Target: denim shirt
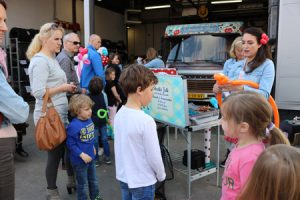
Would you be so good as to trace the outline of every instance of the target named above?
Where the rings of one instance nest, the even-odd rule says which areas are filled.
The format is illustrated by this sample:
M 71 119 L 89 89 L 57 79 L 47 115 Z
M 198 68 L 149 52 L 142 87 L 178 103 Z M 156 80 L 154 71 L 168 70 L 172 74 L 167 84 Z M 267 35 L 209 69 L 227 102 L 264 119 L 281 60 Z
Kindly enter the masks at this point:
M 25 122 L 27 120 L 29 113 L 29 105 L 23 100 L 24 99 L 15 93 L 15 92 L 8 83 L 2 70 L 2 68 L 0 65 L 0 112 L 3 114 L 4 118 L 1 124 L 0 123 L 0 128 L 2 127 L 6 127 L 12 123 L 16 124 Z
M 163 61 L 159 58 L 156 58 L 154 59 L 149 62 L 143 65 L 146 67 L 149 68 L 165 68 L 165 65 Z
M 274 82 L 275 74 L 275 69 L 274 64 L 270 59 L 266 59 L 265 62 L 258 67 L 250 73 L 245 73 L 244 71 L 242 79 L 244 80 L 248 80 L 253 81 L 259 84 L 259 88 L 257 89 L 244 85 L 244 90 L 253 91 L 257 92 L 263 95 L 268 99 L 270 95 L 271 90 Z M 244 66 L 246 61 L 247 60 L 244 60 Z
M 229 59 L 225 61 L 227 62 L 224 63 L 223 74 L 227 76 L 230 80 L 237 80 L 239 76 L 240 72 L 243 68 L 244 62 L 244 60 L 236 61 L 236 59 L 232 58 Z

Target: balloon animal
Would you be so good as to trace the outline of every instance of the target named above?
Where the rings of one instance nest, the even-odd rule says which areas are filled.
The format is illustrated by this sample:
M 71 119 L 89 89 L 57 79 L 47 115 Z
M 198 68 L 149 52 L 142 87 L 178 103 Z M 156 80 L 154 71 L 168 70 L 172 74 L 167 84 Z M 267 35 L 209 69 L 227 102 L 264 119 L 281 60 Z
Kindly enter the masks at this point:
M 230 80 L 228 77 L 221 73 L 216 73 L 218 74 L 214 74 L 214 78 L 216 81 L 218 85 L 227 85 L 234 86 L 247 85 L 256 89 L 260 88 L 259 87 L 258 83 L 252 81 L 244 80 Z M 279 121 L 280 123 L 278 108 L 275 101 L 271 95 L 268 100 L 272 108 L 274 116 L 274 124 L 277 126 L 275 127 L 279 127 Z M 219 105 L 220 107 L 222 104 L 222 93 L 217 93 L 216 97 Z
M 84 64 L 88 64 L 86 65 L 90 64 L 90 60 L 88 58 L 88 49 L 80 47 L 79 50 L 79 52 L 74 58 L 75 61 L 79 63 L 77 64 L 79 65 L 75 66 L 76 73 L 79 81 L 80 81 L 81 73 L 83 65 Z

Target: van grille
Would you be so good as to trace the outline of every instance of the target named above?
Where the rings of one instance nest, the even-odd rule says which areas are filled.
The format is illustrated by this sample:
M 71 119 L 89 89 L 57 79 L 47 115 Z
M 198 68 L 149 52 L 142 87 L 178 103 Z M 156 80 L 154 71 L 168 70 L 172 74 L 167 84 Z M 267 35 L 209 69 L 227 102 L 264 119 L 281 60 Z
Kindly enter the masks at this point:
M 213 90 L 213 85 L 215 84 L 215 80 L 211 79 L 199 80 L 195 80 L 196 79 L 192 80 L 187 80 L 187 82 L 188 92 L 195 93 L 213 93 L 212 88 Z

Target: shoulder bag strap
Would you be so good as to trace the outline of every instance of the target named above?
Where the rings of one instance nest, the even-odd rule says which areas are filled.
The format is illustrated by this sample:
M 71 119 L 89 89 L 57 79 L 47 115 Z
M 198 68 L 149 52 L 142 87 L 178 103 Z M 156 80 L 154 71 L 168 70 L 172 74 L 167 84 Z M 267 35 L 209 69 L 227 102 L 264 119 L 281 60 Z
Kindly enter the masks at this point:
M 49 90 L 47 87 L 46 90 L 45 94 L 43 98 L 43 103 L 42 112 L 42 116 L 41 114 L 42 117 L 46 115 L 47 102 L 49 101 Z

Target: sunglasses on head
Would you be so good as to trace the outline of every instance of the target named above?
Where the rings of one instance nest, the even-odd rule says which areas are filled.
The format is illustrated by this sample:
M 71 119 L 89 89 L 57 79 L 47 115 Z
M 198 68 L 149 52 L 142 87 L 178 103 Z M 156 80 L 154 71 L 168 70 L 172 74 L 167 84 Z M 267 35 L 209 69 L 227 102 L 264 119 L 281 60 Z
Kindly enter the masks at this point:
M 52 23 L 50 27 L 46 30 L 47 32 L 51 30 L 55 30 L 61 27 L 59 24 L 53 23 Z

